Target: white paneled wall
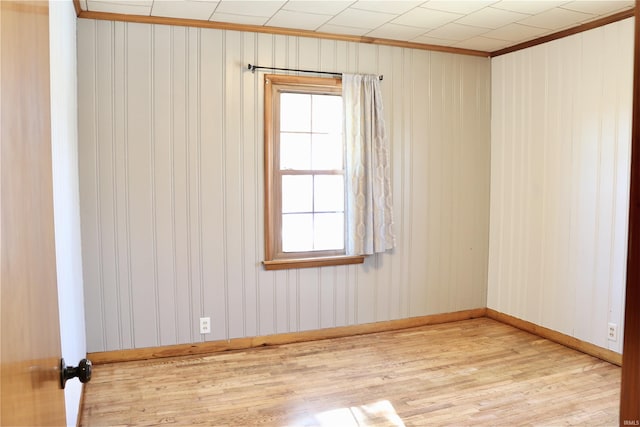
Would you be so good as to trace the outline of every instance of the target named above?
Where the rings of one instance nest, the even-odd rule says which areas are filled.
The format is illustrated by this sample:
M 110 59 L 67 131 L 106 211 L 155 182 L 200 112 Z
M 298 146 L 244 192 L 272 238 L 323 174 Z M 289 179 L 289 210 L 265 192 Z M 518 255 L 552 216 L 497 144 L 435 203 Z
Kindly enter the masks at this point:
M 214 340 L 342 326 L 482 307 L 486 306 L 489 208 L 490 114 L 490 59 L 390 47 L 274 35 L 79 19 L 78 24 L 79 132 L 81 209 L 88 352 Z M 393 252 L 368 258 L 364 265 L 267 272 L 263 270 L 263 74 L 246 71 L 247 63 L 297 68 L 385 74 L 382 84 L 388 130 L 391 136 L 397 249 Z M 198 317 L 211 316 L 213 333 L 201 337 L 198 331 Z
M 596 345 L 621 352 L 628 216 L 629 174 L 633 73 L 633 19 L 622 21 L 535 47 L 492 59 L 491 200 L 488 307 L 561 332 Z M 607 340 L 607 325 L 610 321 L 619 325 L 619 337 L 615 343 Z

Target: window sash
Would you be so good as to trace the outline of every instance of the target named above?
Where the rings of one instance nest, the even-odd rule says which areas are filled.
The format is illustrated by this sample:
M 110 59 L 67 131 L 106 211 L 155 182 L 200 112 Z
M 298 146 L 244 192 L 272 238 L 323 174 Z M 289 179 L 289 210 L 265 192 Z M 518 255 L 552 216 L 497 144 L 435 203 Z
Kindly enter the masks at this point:
M 344 182 L 345 189 L 344 189 L 342 210 L 320 210 L 315 208 L 315 199 L 311 210 L 307 211 L 291 212 L 282 212 L 282 188 L 280 187 L 274 194 L 275 200 L 275 204 L 278 208 L 277 216 L 275 225 L 282 236 L 282 223 L 284 215 L 301 214 L 310 214 L 312 215 L 330 213 L 341 213 L 343 218 L 343 223 L 342 238 L 343 248 L 334 250 L 314 250 L 298 252 L 285 252 L 283 249 L 283 238 L 277 239 L 275 243 L 276 254 L 276 258 L 289 258 L 312 257 L 331 256 L 344 255 L 346 252 L 346 240 L 347 236 L 346 217 L 346 182 Z M 279 183 L 282 183 L 282 176 L 345 176 L 344 170 L 333 170 L 331 171 L 281 171 L 277 174 Z M 312 191 L 316 190 L 313 187 Z

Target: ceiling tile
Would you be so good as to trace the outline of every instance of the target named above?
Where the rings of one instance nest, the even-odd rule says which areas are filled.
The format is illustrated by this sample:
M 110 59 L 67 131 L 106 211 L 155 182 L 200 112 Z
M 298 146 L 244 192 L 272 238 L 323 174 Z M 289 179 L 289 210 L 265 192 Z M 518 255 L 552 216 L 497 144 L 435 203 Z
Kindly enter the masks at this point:
M 585 13 L 601 15 L 605 15 L 617 12 L 634 6 L 634 1 L 614 1 L 610 0 L 606 1 L 586 1 L 582 0 L 580 1 L 573 1 L 562 5 L 562 8 Z
M 375 12 L 348 8 L 333 18 L 329 23 L 335 25 L 352 26 L 350 27 L 366 28 L 372 30 L 389 21 L 397 17 L 396 15 L 385 13 Z
M 512 43 L 508 41 L 499 40 L 482 37 L 475 37 L 455 44 L 454 47 L 468 49 L 476 50 L 485 51 L 489 52 L 498 50 L 508 46 Z
M 326 24 L 322 26 L 316 31 L 329 33 L 334 34 L 348 35 L 353 36 L 361 36 L 365 34 L 371 30 L 367 29 L 359 28 L 344 26 L 330 24 Z
M 337 0 L 327 1 L 305 0 L 290 0 L 281 8 L 284 10 L 330 15 L 334 15 L 339 13 L 355 2 L 352 0 L 345 1 Z
M 447 12 L 422 8 L 418 7 L 400 16 L 392 21 L 395 24 L 405 25 L 422 28 L 436 28 L 445 24 L 456 20 L 462 17 L 463 15 Z
M 174 17 L 179 18 L 190 19 L 209 20 L 217 5 L 217 2 L 210 2 L 186 0 L 173 0 L 171 1 L 155 1 L 151 9 L 151 16 L 157 16 Z
M 137 1 L 128 2 L 120 1 L 103 1 L 87 0 L 88 7 L 88 11 L 114 13 L 120 14 L 143 15 L 150 16 L 152 1 L 141 2 Z
M 284 10 L 280 10 L 270 19 L 268 21 L 265 25 L 275 27 L 291 28 L 296 29 L 311 30 L 315 30 L 331 18 L 331 15 L 325 15 L 306 13 Z
M 545 29 L 518 24 L 514 23 L 488 32 L 482 35 L 485 37 L 492 38 L 514 42 L 521 42 L 533 39 L 533 38 L 540 37 L 551 32 L 547 29 Z
M 529 17 L 518 22 L 521 24 L 554 30 L 558 30 L 577 24 L 594 17 L 594 15 L 592 15 L 560 8 L 555 8 Z
M 420 5 L 424 1 L 413 1 L 395 0 L 389 1 L 367 0 L 359 0 L 350 6 L 351 8 L 393 14 L 402 14 Z
M 434 45 L 445 46 L 449 46 L 454 44 L 458 42 L 455 40 L 448 40 L 431 37 L 430 37 L 423 35 L 411 40 L 413 42 Z
M 443 39 L 461 41 L 490 31 L 486 28 L 484 28 L 471 26 L 454 23 L 450 23 L 429 32 L 425 34 L 425 36 Z
M 421 7 L 443 11 L 462 14 L 468 14 L 474 12 L 490 5 L 496 2 L 496 0 L 457 1 L 447 0 L 431 0 L 422 4 Z
M 462 24 L 495 29 L 508 24 L 527 18 L 529 15 L 488 7 L 465 16 L 457 21 L 458 23 Z
M 285 1 L 278 1 L 266 0 L 262 1 L 258 0 L 221 0 L 215 12 L 239 15 L 258 16 L 270 17 L 278 11 L 285 3 Z
M 492 5 L 493 8 L 502 9 L 520 13 L 531 14 L 531 15 L 540 13 L 544 11 L 561 5 L 568 2 L 565 0 L 558 1 L 546 0 L 502 0 Z
M 217 22 L 221 22 L 237 24 L 246 25 L 255 25 L 262 26 L 268 21 L 269 17 L 264 17 L 241 15 L 231 14 L 214 12 L 214 13 L 210 19 L 210 21 Z
M 390 24 L 385 24 L 366 34 L 369 37 L 381 38 L 405 41 L 413 39 L 426 32 L 425 29 L 408 26 L 389 23 Z
M 493 51 L 569 28 L 634 7 L 635 2 L 630 0 L 154 0 L 78 0 L 82 10 L 135 15 L 149 15 L 212 21 L 234 24 L 290 28 L 351 36 L 364 36 L 444 46 L 450 46 L 487 51 Z

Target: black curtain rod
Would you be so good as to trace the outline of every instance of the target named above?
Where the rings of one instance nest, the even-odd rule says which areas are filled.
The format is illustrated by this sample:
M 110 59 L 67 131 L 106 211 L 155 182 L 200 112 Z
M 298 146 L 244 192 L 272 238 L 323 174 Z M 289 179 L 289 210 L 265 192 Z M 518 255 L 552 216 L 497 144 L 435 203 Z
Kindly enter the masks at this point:
M 284 68 L 272 67 L 260 66 L 248 64 L 248 70 L 255 72 L 255 70 L 261 69 L 279 71 L 286 71 L 297 72 L 308 73 L 321 74 L 330 75 L 338 77 L 342 77 L 342 73 L 321 71 L 309 70 L 296 69 Z M 382 82 L 383 78 L 383 75 L 379 75 L 378 77 Z

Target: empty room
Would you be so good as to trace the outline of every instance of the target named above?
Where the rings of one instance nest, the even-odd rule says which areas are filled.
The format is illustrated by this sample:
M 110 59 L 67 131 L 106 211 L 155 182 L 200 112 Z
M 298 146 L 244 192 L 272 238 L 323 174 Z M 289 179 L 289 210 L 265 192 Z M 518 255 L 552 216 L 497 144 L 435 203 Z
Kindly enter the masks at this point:
M 2 220 L 2 425 L 276 425 L 280 426 L 417 425 L 640 425 L 640 318 L 637 313 L 640 186 L 632 146 L 638 145 L 635 1 L 418 0 L 414 1 L 333 0 L 72 0 L 66 1 L 1 1 Z

